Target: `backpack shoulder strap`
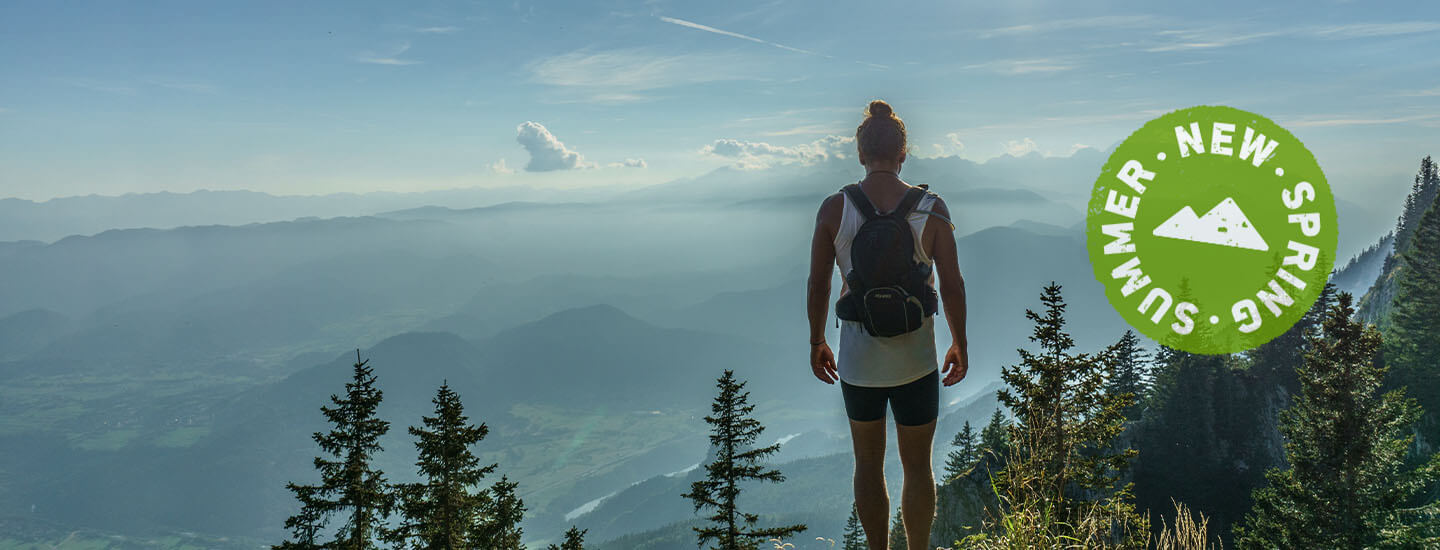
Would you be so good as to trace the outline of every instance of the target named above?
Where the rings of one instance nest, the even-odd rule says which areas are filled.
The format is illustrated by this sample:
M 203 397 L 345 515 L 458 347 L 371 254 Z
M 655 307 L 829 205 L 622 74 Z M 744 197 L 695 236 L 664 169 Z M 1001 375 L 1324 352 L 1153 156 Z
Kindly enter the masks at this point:
M 846 194 L 866 221 L 868 221 L 876 217 L 878 213 L 876 209 L 866 196 L 858 183 L 852 183 L 842 188 L 842 192 Z
M 921 199 L 929 193 L 928 186 L 922 185 L 909 188 L 906 193 L 891 215 L 903 219 L 907 217 L 915 207 Z

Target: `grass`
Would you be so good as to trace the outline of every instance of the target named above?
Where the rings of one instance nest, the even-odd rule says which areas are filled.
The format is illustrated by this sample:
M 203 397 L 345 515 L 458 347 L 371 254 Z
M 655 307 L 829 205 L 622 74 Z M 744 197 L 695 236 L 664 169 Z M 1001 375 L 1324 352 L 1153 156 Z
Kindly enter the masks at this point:
M 96 434 L 71 436 L 70 441 L 75 448 L 90 451 L 109 451 L 118 450 L 127 446 L 139 436 L 141 432 L 138 428 L 121 428 L 100 432 Z
M 525 421 L 524 426 L 496 427 L 477 449 L 483 461 L 499 462 L 501 471 L 520 483 L 526 503 L 534 509 L 541 509 L 566 492 L 573 480 L 607 473 L 629 460 L 637 457 L 678 438 L 694 436 L 694 421 L 689 414 L 676 414 L 672 412 L 583 410 L 520 404 L 510 409 L 511 416 Z
M 201 427 L 180 427 L 160 434 L 152 439 L 153 444 L 160 447 L 175 448 L 180 448 L 189 447 L 202 438 L 210 433 L 210 427 L 199 426 Z

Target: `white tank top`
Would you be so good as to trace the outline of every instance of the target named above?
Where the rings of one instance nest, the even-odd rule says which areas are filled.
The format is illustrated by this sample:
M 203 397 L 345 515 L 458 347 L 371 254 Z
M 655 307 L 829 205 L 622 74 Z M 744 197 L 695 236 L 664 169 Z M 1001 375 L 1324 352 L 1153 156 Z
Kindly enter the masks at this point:
M 925 316 L 921 329 L 893 337 L 875 337 L 868 334 L 861 322 L 841 320 L 840 343 L 836 361 L 840 379 L 853 386 L 876 387 L 888 387 L 902 385 L 924 377 L 937 368 L 934 323 L 936 316 Z M 834 242 L 837 263 L 843 276 L 851 270 L 850 258 L 852 241 L 859 228 L 865 222 L 864 217 L 846 194 L 842 193 L 845 202 L 840 223 Z M 917 204 L 907 218 L 915 241 L 915 261 L 929 265 L 934 263 L 923 246 L 922 236 L 936 197 L 933 193 L 927 193 Z M 933 271 L 927 284 L 934 285 Z

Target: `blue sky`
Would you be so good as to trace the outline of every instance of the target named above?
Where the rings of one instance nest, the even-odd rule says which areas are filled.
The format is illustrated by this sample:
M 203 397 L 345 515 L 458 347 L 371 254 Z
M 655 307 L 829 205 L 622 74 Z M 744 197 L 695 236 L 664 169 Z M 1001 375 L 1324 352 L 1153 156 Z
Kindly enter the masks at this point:
M 1440 152 L 1440 6 L 1434 3 L 1252 2 L 1174 3 L 1134 2 L 650 2 L 649 1 L 405 3 L 392 2 L 6 2 L 0 9 L 0 195 L 36 199 L 82 194 L 238 188 L 292 194 L 530 184 L 554 187 L 651 184 L 691 176 L 737 162 L 755 169 L 846 146 L 826 136 L 851 134 L 868 99 L 883 96 L 908 120 L 916 155 L 960 155 L 980 162 L 1002 154 L 1066 155 L 1079 146 L 1107 148 L 1154 115 L 1198 104 L 1225 104 L 1269 116 L 1307 142 L 1341 196 L 1359 197 L 1409 181 L 1421 155 Z M 745 150 L 743 160 L 721 153 Z

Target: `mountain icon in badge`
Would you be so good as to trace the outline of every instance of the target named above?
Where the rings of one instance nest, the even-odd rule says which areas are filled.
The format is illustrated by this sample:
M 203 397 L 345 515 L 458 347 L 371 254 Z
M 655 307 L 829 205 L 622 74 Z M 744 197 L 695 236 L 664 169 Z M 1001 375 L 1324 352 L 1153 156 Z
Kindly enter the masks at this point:
M 1268 251 L 1268 245 L 1232 198 L 1228 197 L 1201 216 L 1197 216 L 1194 210 L 1189 206 L 1184 207 L 1159 225 L 1152 231 L 1155 236 L 1261 251 Z

